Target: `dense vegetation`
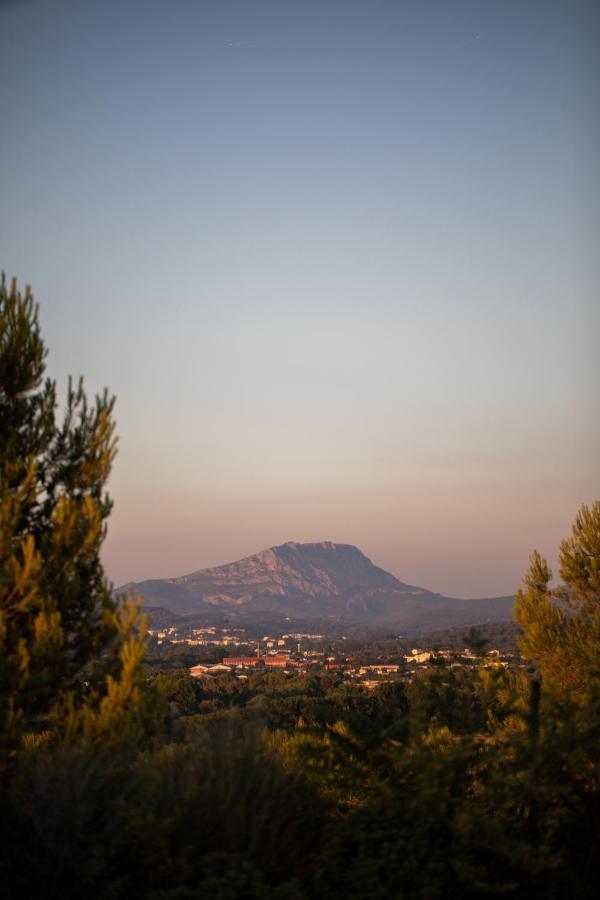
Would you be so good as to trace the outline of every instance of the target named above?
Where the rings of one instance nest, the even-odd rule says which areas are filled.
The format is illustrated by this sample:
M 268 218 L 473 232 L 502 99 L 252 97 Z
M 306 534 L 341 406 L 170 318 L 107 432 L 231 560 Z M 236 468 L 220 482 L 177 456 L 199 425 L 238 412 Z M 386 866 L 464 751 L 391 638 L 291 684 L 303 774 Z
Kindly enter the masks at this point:
M 372 690 L 347 684 L 331 673 L 289 677 L 275 673 L 193 679 L 183 672 L 141 668 L 144 638 L 135 603 L 113 600 L 98 556 L 110 503 L 103 490 L 114 452 L 110 398 L 102 396 L 89 408 L 82 388 L 69 389 L 64 419 L 57 423 L 55 385 L 42 381 L 45 357 L 33 301 L 2 282 L 0 293 L 0 688 L 2 695 L 0 892 L 8 898 L 153 898 L 157 900 L 281 898 L 353 898 L 596 897 L 600 890 L 600 502 L 581 509 L 560 554 L 560 587 L 554 589 L 547 565 L 536 553 L 514 607 L 524 654 L 533 661 L 526 674 L 495 667 L 453 669 L 441 662 L 404 683 L 384 684 Z

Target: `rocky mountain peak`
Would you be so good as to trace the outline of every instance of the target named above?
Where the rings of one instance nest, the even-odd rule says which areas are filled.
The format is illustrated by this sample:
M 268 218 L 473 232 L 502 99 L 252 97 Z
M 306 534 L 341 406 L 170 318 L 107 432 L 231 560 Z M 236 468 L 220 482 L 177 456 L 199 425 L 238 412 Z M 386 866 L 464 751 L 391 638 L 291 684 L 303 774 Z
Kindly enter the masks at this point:
M 310 543 L 288 541 L 232 563 L 196 571 L 181 577 L 151 581 L 129 586 L 144 595 L 148 603 L 180 612 L 195 610 L 228 610 L 227 615 L 250 615 L 264 610 L 287 616 L 339 618 L 368 623 L 400 623 L 404 625 L 429 619 L 441 624 L 470 621 L 475 602 L 482 616 L 486 607 L 498 608 L 504 616 L 512 603 L 511 598 L 500 598 L 500 605 L 492 601 L 457 601 L 404 583 L 388 572 L 378 567 L 354 545 L 325 541 Z

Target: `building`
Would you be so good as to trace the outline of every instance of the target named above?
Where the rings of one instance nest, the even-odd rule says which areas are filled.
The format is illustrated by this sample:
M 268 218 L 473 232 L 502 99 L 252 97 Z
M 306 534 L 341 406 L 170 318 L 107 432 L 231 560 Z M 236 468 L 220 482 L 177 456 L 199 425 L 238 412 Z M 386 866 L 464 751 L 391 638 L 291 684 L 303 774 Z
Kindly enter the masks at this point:
M 284 668 L 288 666 L 290 662 L 288 654 L 276 653 L 278 654 L 263 657 L 262 660 L 267 667 Z
M 193 677 L 200 677 L 206 675 L 213 675 L 224 674 L 230 672 L 230 667 L 224 664 L 208 665 L 203 665 L 199 664 L 189 668 L 189 674 Z
M 420 652 L 413 648 L 411 655 L 406 655 L 404 658 L 406 662 L 411 663 L 423 663 L 427 662 L 431 660 L 432 654 L 430 651 L 424 651 Z
M 238 667 L 255 667 L 263 662 L 263 658 L 258 656 L 240 656 L 238 657 L 225 657 L 223 660 L 223 665 Z
M 399 664 L 373 664 L 375 665 L 366 666 L 359 668 L 359 674 L 363 675 L 371 673 L 381 675 L 398 673 L 400 668 Z M 414 657 L 410 657 L 411 661 Z
M 189 674 L 193 677 L 200 677 L 206 673 L 208 667 L 204 665 L 196 665 L 189 668 Z

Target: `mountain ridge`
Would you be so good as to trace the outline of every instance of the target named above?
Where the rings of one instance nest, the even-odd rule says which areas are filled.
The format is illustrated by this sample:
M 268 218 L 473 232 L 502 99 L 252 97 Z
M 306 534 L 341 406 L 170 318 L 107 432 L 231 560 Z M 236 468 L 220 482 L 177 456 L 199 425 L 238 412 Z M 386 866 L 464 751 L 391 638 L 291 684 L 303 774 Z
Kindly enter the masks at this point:
M 506 597 L 465 600 L 449 597 L 400 581 L 397 577 L 377 566 L 355 546 L 327 541 L 308 543 L 289 541 L 227 564 L 198 570 L 182 576 L 128 583 L 118 590 L 133 590 L 141 593 L 148 605 L 160 606 L 178 614 L 224 611 L 242 618 L 266 612 L 297 618 L 307 616 L 364 624 L 409 627 L 447 626 L 509 620 L 513 597 Z

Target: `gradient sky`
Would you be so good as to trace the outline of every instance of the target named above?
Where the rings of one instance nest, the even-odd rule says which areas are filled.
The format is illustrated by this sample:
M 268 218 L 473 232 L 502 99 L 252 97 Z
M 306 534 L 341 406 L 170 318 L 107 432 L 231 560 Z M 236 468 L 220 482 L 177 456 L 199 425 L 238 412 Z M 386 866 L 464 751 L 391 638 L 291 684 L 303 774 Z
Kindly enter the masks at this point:
M 110 486 L 115 505 L 103 558 L 114 582 L 175 575 L 236 559 L 285 540 L 351 542 L 401 579 L 460 597 L 509 593 L 518 585 L 534 546 L 552 559 L 580 504 L 600 497 L 599 355 L 600 137 L 600 3 L 574 0 L 300 1 L 15 0 L 0 3 L 0 267 L 34 288 L 50 353 L 49 370 L 64 390 L 68 373 L 83 374 L 91 392 L 107 385 L 116 394 L 120 449 Z

